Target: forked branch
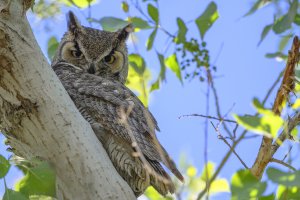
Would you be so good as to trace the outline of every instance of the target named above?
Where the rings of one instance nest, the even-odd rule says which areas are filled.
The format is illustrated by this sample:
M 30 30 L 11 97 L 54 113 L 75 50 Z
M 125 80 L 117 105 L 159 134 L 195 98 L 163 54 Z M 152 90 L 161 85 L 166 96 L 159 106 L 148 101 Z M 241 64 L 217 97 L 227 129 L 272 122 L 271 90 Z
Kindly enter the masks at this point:
M 293 42 L 291 50 L 289 52 L 288 58 L 286 66 L 283 77 L 282 83 L 277 93 L 272 110 L 276 115 L 280 115 L 284 104 L 288 99 L 290 92 L 293 92 L 295 85 L 295 68 L 299 60 L 299 50 L 300 44 L 299 40 L 297 36 L 295 36 Z M 269 162 L 271 162 L 274 154 L 287 137 L 286 137 L 293 128 L 298 125 L 299 121 L 299 116 L 297 113 L 288 123 L 288 129 L 283 131 L 279 136 L 273 146 L 272 143 L 273 139 L 267 137 L 263 137 L 261 145 L 256 159 L 251 169 L 252 174 L 259 179 L 261 178 L 264 171 Z M 291 121 L 295 122 L 297 123 L 291 123 L 294 125 L 290 127 Z

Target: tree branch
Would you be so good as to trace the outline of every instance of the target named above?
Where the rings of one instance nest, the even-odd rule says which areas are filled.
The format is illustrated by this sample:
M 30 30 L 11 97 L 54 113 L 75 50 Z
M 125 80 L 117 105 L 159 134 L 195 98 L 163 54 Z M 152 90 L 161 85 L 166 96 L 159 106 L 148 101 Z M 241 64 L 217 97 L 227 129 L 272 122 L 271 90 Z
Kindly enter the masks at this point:
M 220 132 L 219 128 L 217 127 L 211 122 L 211 123 L 218 135 L 218 139 L 222 140 L 232 151 L 236 156 L 244 167 L 247 169 L 248 169 L 248 166 L 246 164 L 237 153 L 232 147 L 229 143 L 223 136 Z
M 207 188 L 208 187 L 210 187 L 211 183 L 214 181 L 221 171 L 225 165 L 233 151 L 232 151 L 242 140 L 246 138 L 247 130 L 244 130 L 238 138 L 238 139 L 233 142 L 232 146 L 228 151 L 223 158 L 221 162 L 216 169 L 216 170 L 209 181 L 208 184 L 206 184 L 204 189 L 198 194 L 197 199 L 198 200 L 199 200 L 206 194 Z M 262 105 L 265 105 L 266 101 L 269 99 L 271 92 L 267 92 L 267 93 L 264 98 Z M 271 91 L 276 87 L 273 85 L 276 85 L 278 81 L 276 80 L 273 84 L 269 90 L 270 91 Z M 238 126 L 236 126 L 236 127 L 233 132 L 234 132 L 234 137 Z M 258 116 L 257 112 L 254 116 Z M 251 135 L 250 137 L 252 137 Z
M 51 163 L 56 172 L 57 188 L 57 199 L 69 200 L 74 199 L 85 199 L 89 200 L 96 199 L 135 199 L 134 194 L 124 180 L 118 175 L 101 144 L 96 137 L 89 124 L 82 117 L 44 57 L 33 35 L 27 20 L 22 14 L 24 2 L 19 0 L 12 0 L 7 8 L 8 12 L 0 12 L 0 129 L 6 135 L 11 146 L 16 154 L 30 160 L 35 156 Z M 0 0 L 0 9 L 5 7 L 6 1 Z
M 283 161 L 273 158 L 271 158 L 270 162 L 274 162 L 282 165 L 290 169 L 295 172 L 296 170 L 297 172 L 296 168 L 295 168 L 292 166 L 288 164 Z
M 288 122 L 287 128 L 286 128 L 280 133 L 278 137 L 273 143 L 271 148 L 271 152 L 272 156 L 274 155 L 281 145 L 287 138 L 290 134 L 290 133 L 300 122 L 300 112 L 297 112 Z
M 283 77 L 282 83 L 277 93 L 272 110 L 276 115 L 280 115 L 281 113 L 283 102 L 287 100 L 289 93 L 293 91 L 294 87 L 294 82 L 295 68 L 300 56 L 299 51 L 300 43 L 298 37 L 294 37 L 293 44 L 289 54 L 286 66 Z M 295 126 L 291 126 L 291 121 L 290 119 L 288 123 L 289 128 L 287 133 L 285 129 L 279 136 L 274 145 L 272 145 L 273 140 L 267 137 L 263 137 L 261 145 L 255 161 L 251 169 L 252 174 L 256 177 L 260 179 L 266 167 L 271 160 L 274 154 L 280 146 L 281 142 L 282 144 L 286 138 L 286 135 L 299 123 L 297 114 L 292 120 L 297 122 L 292 124 Z M 279 139 L 280 143 L 278 141 Z
M 212 76 L 211 75 L 210 71 L 207 72 L 209 72 L 209 76 L 207 77 L 210 77 L 211 82 L 211 86 L 215 100 L 215 103 L 217 115 L 219 118 L 223 118 L 222 113 L 221 115 L 221 110 L 220 106 L 219 101 L 217 90 L 215 86 L 214 80 Z M 225 131 L 226 131 L 230 138 L 233 138 L 233 134 L 232 136 L 231 132 L 227 126 L 226 123 L 222 123 L 222 125 Z
M 223 122 L 237 123 L 236 121 L 228 119 L 220 118 L 212 116 L 199 114 L 189 114 L 187 115 L 183 115 L 179 116 L 179 120 L 180 119 L 183 117 L 191 117 L 193 116 L 206 118 L 211 119 L 217 120 L 221 122 L 225 121 Z

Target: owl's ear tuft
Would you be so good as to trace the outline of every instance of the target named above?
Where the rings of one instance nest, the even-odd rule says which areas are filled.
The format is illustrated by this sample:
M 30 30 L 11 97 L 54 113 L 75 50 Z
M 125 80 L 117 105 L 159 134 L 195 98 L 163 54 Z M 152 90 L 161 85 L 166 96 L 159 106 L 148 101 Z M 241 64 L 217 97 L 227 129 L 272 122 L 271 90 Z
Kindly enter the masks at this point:
M 132 24 L 128 24 L 128 25 L 118 31 L 117 30 L 118 35 L 118 39 L 121 41 L 126 41 L 128 38 L 130 33 L 134 32 L 134 28 Z
M 66 17 L 67 17 L 67 21 L 68 29 L 70 32 L 75 33 L 77 29 L 78 30 L 81 26 L 80 23 L 77 18 L 72 11 L 69 11 Z

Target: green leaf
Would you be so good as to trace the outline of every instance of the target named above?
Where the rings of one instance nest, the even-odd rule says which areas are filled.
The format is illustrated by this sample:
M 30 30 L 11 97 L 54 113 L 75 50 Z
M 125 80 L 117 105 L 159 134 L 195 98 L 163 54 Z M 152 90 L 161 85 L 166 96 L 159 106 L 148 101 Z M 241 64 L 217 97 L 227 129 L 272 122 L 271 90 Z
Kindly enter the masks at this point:
M 164 59 L 164 56 L 161 54 L 157 53 L 159 60 L 161 69 L 160 67 L 160 73 L 159 77 L 160 81 L 163 81 L 167 78 L 165 77 L 166 71 L 166 67 Z
M 277 34 L 279 34 L 285 31 L 290 28 L 291 28 L 291 23 L 292 23 L 290 18 L 288 14 L 287 14 L 283 16 L 282 16 L 279 18 L 274 22 L 273 31 Z
M 27 196 L 34 195 L 40 195 L 55 196 L 55 174 L 53 168 L 52 170 L 50 166 L 48 163 L 44 162 L 40 162 L 37 166 L 28 169 L 25 176 L 15 185 L 16 190 L 21 192 L 22 193 Z
M 263 0 L 257 0 L 256 2 L 251 8 L 244 16 L 244 17 L 252 14 L 256 11 L 269 3 L 269 1 Z
M 299 141 L 298 134 L 298 130 L 296 126 L 293 130 L 292 128 L 292 132 L 291 130 L 290 135 L 296 140 L 294 141 Z
M 56 200 L 56 198 L 42 195 L 31 195 L 29 198 L 29 200 Z
M 258 112 L 258 113 L 263 114 L 273 114 L 273 111 L 270 110 L 265 108 L 264 107 L 259 101 L 257 98 L 254 98 L 252 102 L 253 105 Z
M 286 60 L 287 59 L 287 55 L 284 54 L 280 52 L 277 52 L 273 53 L 269 53 L 265 55 L 267 59 L 268 58 L 275 58 L 281 60 Z
M 148 29 L 152 27 L 148 24 L 148 22 L 138 17 L 133 17 L 128 20 L 133 24 L 133 25 L 135 29 Z
M 150 92 L 152 92 L 159 89 L 160 87 L 160 80 L 158 79 L 151 85 Z
M 297 13 L 298 4 L 298 0 L 293 0 L 292 4 L 290 6 L 288 13 L 282 16 L 274 22 L 273 31 L 277 34 L 279 34 L 285 31 L 290 28 L 292 23 L 293 23 Z
M 172 54 L 172 55 L 168 57 L 165 61 L 165 65 L 169 68 L 175 73 L 177 77 L 180 81 L 182 83 L 183 83 L 181 73 L 181 71 L 178 63 L 176 54 Z
M 11 165 L 10 164 L 8 160 L 4 157 L 1 155 L 0 156 L 0 179 L 4 177 L 5 177 L 9 170 Z
M 95 3 L 97 1 L 95 0 L 63 0 L 64 3 L 68 6 L 74 5 L 75 6 L 81 8 L 85 8 L 89 6 L 89 4 Z
M 299 27 L 300 25 L 300 14 L 297 13 L 294 20 L 294 23 L 298 25 Z
M 284 120 L 279 116 L 275 115 L 275 113 L 271 110 L 264 108 L 260 102 L 255 98 L 253 101 L 253 104 L 256 109 L 262 116 L 261 117 L 255 116 L 251 116 L 247 115 L 243 116 L 234 115 L 234 116 L 238 123 L 244 127 L 246 129 L 254 132 L 260 134 L 262 134 L 268 137 L 276 137 L 278 132 L 282 127 L 284 123 Z
M 202 15 L 197 18 L 195 22 L 196 22 L 199 32 L 200 30 L 201 39 L 203 39 L 205 34 L 207 31 L 213 24 L 218 18 L 219 16 L 217 9 L 217 5 L 213 2 L 211 2 L 207 7 L 205 11 L 202 14 Z
M 157 25 L 159 21 L 159 16 L 158 9 L 151 4 L 148 4 L 148 13 L 153 20 L 154 20 Z
M 57 39 L 55 38 L 57 37 L 52 36 L 54 37 L 51 37 L 48 41 L 48 47 L 47 51 L 49 60 L 52 60 L 54 56 L 59 45 L 59 43 Z
M 144 60 L 140 55 L 136 54 L 130 54 L 129 57 L 129 69 L 127 81 L 126 85 L 131 89 L 137 92 L 138 93 L 138 97 L 143 103 L 146 107 L 148 104 L 149 88 L 147 87 L 151 77 L 150 69 L 146 68 L 146 64 Z
M 230 192 L 230 189 L 228 181 L 225 179 L 217 179 L 213 181 L 210 186 L 209 192 L 210 194 L 224 192 Z
M 205 165 L 201 174 L 201 179 L 204 181 L 211 179 L 212 176 L 215 170 L 215 168 L 214 163 L 210 162 L 208 162 L 206 166 Z
M 177 39 L 176 37 L 176 42 L 177 44 L 182 43 L 184 43 L 186 40 L 186 34 L 188 29 L 187 28 L 184 22 L 181 18 L 177 18 L 178 32 Z
M 288 34 L 290 35 L 283 36 L 280 41 L 279 48 L 279 52 L 282 52 L 287 45 L 290 40 L 293 36 L 292 34 Z
M 276 137 L 279 130 L 282 126 L 283 125 L 283 121 L 280 117 L 275 115 L 276 114 L 270 115 L 265 115 L 261 117 L 245 115 L 243 116 L 234 115 L 234 117 L 238 124 L 242 126 L 246 129 L 255 133 L 265 135 L 263 136 L 271 137 L 275 138 Z
M 145 73 L 146 65 L 144 59 L 138 54 L 130 54 L 128 58 L 129 59 L 129 63 L 133 68 L 139 75 L 143 75 L 144 71 Z
M 206 184 L 205 181 L 204 181 L 199 177 L 194 177 L 190 178 L 190 179 L 187 186 L 189 190 L 189 191 L 191 194 L 190 193 L 191 197 L 193 193 L 196 193 L 204 189 Z M 187 198 L 190 199 L 192 198 Z
M 250 170 L 238 170 L 233 176 L 231 180 L 231 184 L 232 200 L 236 200 L 245 199 L 254 200 L 258 197 L 262 195 L 266 189 L 267 185 L 265 182 L 261 182 L 251 174 Z
M 160 73 L 156 81 L 151 85 L 150 92 L 154 91 L 155 90 L 159 89 L 160 86 L 160 82 L 165 80 L 166 66 L 165 67 L 164 57 L 161 53 L 160 55 L 157 51 L 157 53 L 159 60 L 161 69 L 160 67 Z
M 300 98 L 298 98 L 298 100 L 297 98 L 292 106 L 293 109 L 298 109 L 300 106 Z
M 245 128 L 246 129 L 254 132 L 257 133 L 263 134 L 269 137 L 270 137 L 269 133 L 269 129 L 266 131 L 264 127 L 260 124 L 262 123 L 260 118 L 256 116 L 245 115 L 243 116 L 233 115 L 233 116 L 237 122 L 239 124 Z
M 173 198 L 167 195 L 166 197 L 161 196 L 151 185 L 150 187 L 148 187 L 144 194 L 149 200 L 173 200 Z
M 10 189 L 6 189 L 5 193 L 2 200 L 28 200 L 28 198 L 22 195 L 24 194 L 21 193 Z
M 156 27 L 150 35 L 148 39 L 146 44 L 148 52 L 151 48 L 152 49 L 153 44 L 155 37 L 157 33 L 157 29 Z
M 271 195 L 263 196 L 259 197 L 258 200 L 275 200 L 275 195 L 273 194 L 269 194 Z
M 261 38 L 258 44 L 259 46 L 263 40 L 264 40 L 266 36 L 272 28 L 273 24 L 272 24 L 265 26 L 261 34 Z
M 267 171 L 268 178 L 272 181 L 279 184 L 284 185 L 288 187 L 291 186 L 298 186 L 299 188 L 300 178 L 300 171 L 292 172 L 285 172 L 275 168 L 268 168 Z
M 287 187 L 283 185 L 279 185 L 277 189 L 276 200 L 296 200 L 300 199 L 300 188 L 295 186 L 293 187 Z
M 189 166 L 186 171 L 186 174 L 191 178 L 196 176 L 197 174 L 197 169 L 193 166 Z
M 34 14 L 39 18 L 44 19 L 48 18 L 52 18 L 58 15 L 59 14 L 61 14 L 61 7 L 60 3 L 57 3 L 57 1 L 43 1 L 39 0 L 41 1 L 35 1 L 34 8 L 33 6 L 34 12 Z
M 157 199 L 161 198 L 161 195 L 151 186 L 150 188 L 149 186 L 147 190 L 146 190 L 144 195 L 150 199 Z
M 121 6 L 123 11 L 126 13 L 129 11 L 129 6 L 127 2 L 123 1 L 122 0 Z
M 103 30 L 110 31 L 117 31 L 115 30 L 120 29 L 126 26 L 127 24 L 128 26 L 128 22 L 125 21 L 119 18 L 113 17 L 104 17 L 102 18 L 96 22 L 99 22 L 100 23 L 103 29 Z

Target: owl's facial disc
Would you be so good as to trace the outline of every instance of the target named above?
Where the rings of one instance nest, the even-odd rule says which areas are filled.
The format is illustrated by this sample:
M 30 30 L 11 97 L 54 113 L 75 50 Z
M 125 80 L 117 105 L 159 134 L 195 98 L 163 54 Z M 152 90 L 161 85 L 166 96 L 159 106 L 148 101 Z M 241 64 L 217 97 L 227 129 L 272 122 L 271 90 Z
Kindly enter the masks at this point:
M 102 59 L 102 61 L 113 74 L 120 72 L 125 64 L 124 62 L 125 62 L 124 54 L 122 52 L 115 50 L 113 51 Z
M 86 62 L 87 62 L 83 53 L 80 49 L 77 43 L 72 41 L 68 41 L 62 46 L 61 53 L 61 58 L 69 63 L 70 63 L 80 68 L 85 69 L 86 67 Z

